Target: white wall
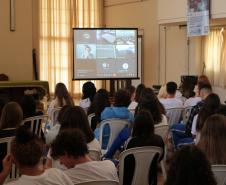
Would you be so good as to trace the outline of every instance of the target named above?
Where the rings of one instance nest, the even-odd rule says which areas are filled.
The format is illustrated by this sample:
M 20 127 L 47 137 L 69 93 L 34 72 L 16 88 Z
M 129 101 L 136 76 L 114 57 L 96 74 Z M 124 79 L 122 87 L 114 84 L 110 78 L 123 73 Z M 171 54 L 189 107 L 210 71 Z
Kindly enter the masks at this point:
M 201 37 L 195 37 L 189 38 L 189 44 L 188 48 L 185 48 L 183 40 L 188 38 L 185 33 L 184 37 L 182 31 L 178 29 L 178 25 L 186 25 L 187 3 L 186 5 L 187 0 L 158 0 L 158 22 L 163 25 L 167 28 L 166 35 L 164 30 L 160 29 L 160 54 L 161 78 L 161 83 L 168 79 L 173 79 L 177 81 L 176 76 L 180 76 L 180 72 L 176 68 L 176 64 L 183 71 L 191 75 L 198 75 L 202 72 L 201 49 Z M 220 25 L 225 24 L 226 20 L 226 4 L 225 0 L 212 0 L 211 3 L 211 22 L 210 20 L 211 25 Z M 224 102 L 226 98 L 226 89 L 219 87 L 212 87 L 215 93 L 219 94 L 222 102 Z M 180 63 L 182 62 L 185 66 L 187 61 L 189 66 L 189 71 L 184 70 L 184 66 Z M 173 52 L 177 50 L 177 53 Z M 186 61 L 186 56 L 188 58 Z M 167 70 L 167 72 L 164 71 Z
M 0 73 L 4 73 L 8 75 L 11 80 L 32 80 L 33 75 L 32 68 L 32 0 L 15 0 L 15 20 L 16 32 L 10 32 L 9 27 L 10 18 L 9 17 L 10 13 L 9 12 L 9 0 L 1 0 L 0 3 L 0 62 Z
M 149 86 L 158 83 L 158 55 L 159 57 L 158 48 L 158 33 L 157 10 L 157 0 L 150 0 L 142 1 L 136 0 L 139 2 L 126 2 L 122 0 L 117 0 L 118 3 L 114 5 L 105 4 L 105 9 L 104 7 L 105 15 L 105 22 L 107 27 L 136 27 L 143 30 L 143 36 L 144 40 L 143 44 L 144 48 L 143 53 L 144 53 L 143 57 L 144 61 L 144 83 Z M 111 2 L 108 0 L 106 0 L 106 2 Z

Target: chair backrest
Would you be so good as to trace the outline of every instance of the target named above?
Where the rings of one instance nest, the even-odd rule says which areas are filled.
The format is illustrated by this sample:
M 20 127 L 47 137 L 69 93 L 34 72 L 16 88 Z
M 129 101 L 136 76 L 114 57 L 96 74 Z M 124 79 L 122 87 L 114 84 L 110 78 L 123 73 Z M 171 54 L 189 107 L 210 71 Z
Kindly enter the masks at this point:
M 212 170 L 214 174 L 216 181 L 217 181 L 217 185 L 225 185 L 226 183 L 226 165 L 212 165 Z
M 57 121 L 59 113 L 62 108 L 63 107 L 56 107 L 58 108 L 54 108 L 51 112 L 51 119 L 50 117 L 52 125 L 53 126 L 59 121 Z
M 99 139 L 101 147 L 102 147 L 103 139 L 103 135 L 104 127 L 107 125 L 109 125 L 110 129 L 110 134 L 107 146 L 108 149 L 112 144 L 114 140 L 120 132 L 125 126 L 130 124 L 128 120 L 120 119 L 107 119 L 102 121 L 101 120 L 100 127 L 100 134 Z
M 104 181 L 93 181 L 81 183 L 77 183 L 76 185 L 119 185 L 119 182 L 115 181 L 106 180 Z
M 166 115 L 168 119 L 168 123 L 170 127 L 173 123 L 174 124 L 179 123 L 182 117 L 182 113 L 184 109 L 185 108 L 169 108 L 171 109 L 166 109 Z
M 6 154 L 10 154 L 11 148 L 11 142 L 14 137 L 7 137 L 3 138 L 0 138 L 0 145 L 2 144 L 6 144 Z M 19 177 L 19 173 L 17 169 L 16 168 L 15 164 L 13 162 L 10 174 L 8 176 L 5 181 L 6 182 L 13 180 Z
M 30 127 L 31 131 L 38 135 L 40 138 L 41 136 L 42 130 L 44 134 L 45 130 L 45 124 L 46 124 L 48 119 L 48 115 L 39 115 L 41 116 L 36 116 L 27 118 L 23 120 L 22 124 L 28 124 Z
M 183 122 L 186 124 L 190 115 L 191 111 L 193 107 L 194 106 L 188 106 L 190 107 L 185 107 L 183 111 L 183 116 L 182 114 L 183 118 Z
M 90 114 L 88 116 L 88 121 L 91 128 L 92 118 L 96 117 L 95 116 L 95 113 Z
M 101 157 L 101 152 L 97 150 L 89 150 L 89 157 L 94 161 L 100 161 Z
M 162 137 L 163 141 L 167 141 L 166 140 L 168 136 L 169 130 L 169 125 L 167 124 L 156 124 L 155 126 L 154 124 L 154 128 L 155 134 L 156 134 Z
M 135 169 L 134 174 L 131 185 L 149 185 L 149 172 L 151 164 L 156 154 L 159 154 L 160 157 L 162 153 L 162 149 L 159 147 L 150 146 L 146 146 L 144 147 L 138 147 L 126 150 L 120 154 L 119 161 L 119 179 L 120 185 L 123 185 L 123 183 L 124 169 L 124 161 L 126 157 L 127 156 L 132 154 L 134 156 L 135 160 Z

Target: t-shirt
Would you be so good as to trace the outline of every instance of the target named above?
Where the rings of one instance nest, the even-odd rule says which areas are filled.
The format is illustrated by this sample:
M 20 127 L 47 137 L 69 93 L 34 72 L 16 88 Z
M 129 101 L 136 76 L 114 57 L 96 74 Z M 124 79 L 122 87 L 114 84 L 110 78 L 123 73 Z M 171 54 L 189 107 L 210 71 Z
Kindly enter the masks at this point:
M 196 135 L 197 131 L 196 129 L 197 123 L 198 114 L 196 116 L 195 114 L 192 124 L 191 134 L 193 135 Z
M 91 142 L 87 143 L 88 149 L 89 150 L 99 151 L 100 155 L 101 153 L 101 148 L 100 144 L 98 140 L 94 138 Z M 52 167 L 63 170 L 67 169 L 66 168 L 65 166 L 60 164 L 59 160 L 53 160 L 51 156 L 51 148 L 48 152 L 47 157 L 48 159 L 52 160 Z
M 59 170 L 54 168 L 49 168 L 51 169 L 46 169 L 45 172 L 40 175 L 35 176 L 21 175 L 21 176 L 18 180 L 7 183 L 7 185 L 73 185 L 73 184 L 70 178 L 63 172 Z
M 192 97 L 188 99 L 184 102 L 184 107 L 192 107 L 196 105 L 197 103 L 201 101 L 201 98 L 199 97 Z
M 88 98 L 84 99 L 83 99 L 79 102 L 79 106 L 85 109 L 89 107 L 90 107 L 91 103 L 90 99 Z
M 75 184 L 92 181 L 109 180 L 119 181 L 118 178 L 117 171 L 114 164 L 110 161 L 108 160 L 104 160 L 106 161 L 92 161 L 80 164 L 77 164 L 75 167 L 64 171 L 72 181 Z
M 179 108 L 183 107 L 183 103 L 180 99 L 176 98 L 167 98 L 165 99 L 159 99 L 159 100 L 163 105 L 165 109 L 175 108 Z

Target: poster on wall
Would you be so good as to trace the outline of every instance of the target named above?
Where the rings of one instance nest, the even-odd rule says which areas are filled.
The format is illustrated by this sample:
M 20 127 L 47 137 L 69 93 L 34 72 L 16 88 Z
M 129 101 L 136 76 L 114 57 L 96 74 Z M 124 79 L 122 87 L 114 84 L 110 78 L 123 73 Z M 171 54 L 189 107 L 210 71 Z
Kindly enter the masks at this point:
M 209 16 L 210 4 L 209 0 L 187 0 L 188 7 L 187 10 L 187 33 L 188 37 L 197 36 L 207 35 L 209 32 Z

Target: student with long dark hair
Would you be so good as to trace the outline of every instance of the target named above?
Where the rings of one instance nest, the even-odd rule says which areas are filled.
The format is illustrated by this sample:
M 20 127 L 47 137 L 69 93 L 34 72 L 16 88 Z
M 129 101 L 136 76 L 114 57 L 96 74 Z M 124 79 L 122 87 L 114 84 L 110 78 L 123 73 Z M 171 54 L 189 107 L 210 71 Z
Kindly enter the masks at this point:
M 218 95 L 214 93 L 213 93 L 209 95 L 208 95 L 206 99 L 204 100 L 204 104 L 199 113 L 198 112 L 197 124 L 196 128 L 197 132 L 200 132 L 205 122 L 208 117 L 214 114 L 219 110 L 221 103 L 220 104 L 220 99 Z
M 170 164 L 165 185 L 217 185 L 213 172 L 211 171 L 211 167 L 204 153 L 203 153 L 195 146 L 186 146 L 181 149 L 177 151 L 170 162 Z
M 161 136 L 155 134 L 154 131 L 154 126 L 155 122 L 153 119 L 152 115 L 149 110 L 141 109 L 137 114 L 135 118 L 135 119 L 132 132 L 132 136 L 128 141 L 126 146 L 126 150 L 127 149 L 138 147 L 149 146 L 154 146 L 161 147 L 163 152 L 161 156 L 160 160 L 163 158 L 164 154 L 164 143 L 161 137 Z M 123 184 L 127 185 L 131 184 L 134 172 L 135 166 L 135 159 L 133 155 L 130 155 L 125 158 L 125 164 L 124 168 L 126 169 L 124 173 Z M 156 156 L 151 165 L 151 174 L 149 178 L 150 182 L 150 184 L 157 184 L 157 165 L 158 163 L 157 158 L 160 156 Z
M 87 115 L 94 113 L 95 115 L 95 116 L 91 121 L 91 126 L 92 130 L 96 130 L 95 129 L 97 125 L 97 124 L 101 122 L 101 113 L 106 107 L 110 107 L 109 94 L 107 90 L 103 89 L 99 89 L 96 93 L 92 102 L 90 106 L 87 111 Z
M 211 115 L 213 116 L 208 117 L 204 124 L 200 134 L 200 139 L 198 143 L 198 146 L 206 155 L 211 164 L 222 164 L 226 165 L 226 147 L 224 147 L 224 146 L 226 142 L 226 117 L 222 115 L 218 114 Z
M 89 82 L 86 82 L 83 84 L 82 91 L 83 94 L 82 99 L 79 104 L 79 106 L 85 109 L 89 107 L 91 105 L 91 101 L 92 102 L 96 92 L 96 88 L 94 84 L 95 83 L 90 82 L 92 81 L 87 81 Z
M 161 103 L 160 103 L 158 99 L 154 93 L 152 89 L 148 88 L 144 88 L 146 89 L 143 89 L 140 97 L 138 105 L 136 108 L 135 112 L 135 116 L 136 118 L 136 114 L 142 109 L 145 109 L 149 111 L 150 111 L 153 116 L 154 124 L 168 123 L 165 115 L 165 110 Z M 112 158 L 114 154 L 126 140 L 130 137 L 131 133 L 131 128 L 129 127 L 125 127 L 118 135 L 114 141 L 113 141 L 112 145 L 109 149 L 107 153 L 105 155 L 106 158 Z
M 84 134 L 86 138 L 87 145 L 89 150 L 93 150 L 98 151 L 101 155 L 101 148 L 99 143 L 97 139 L 95 139 L 94 134 L 89 125 L 87 116 L 84 110 L 79 106 L 66 106 L 68 107 L 63 107 L 61 111 L 63 111 L 62 113 L 60 112 L 58 120 L 59 120 L 59 125 L 54 134 L 52 134 L 51 140 L 48 140 L 48 144 L 51 144 L 52 142 L 59 133 L 64 130 L 69 129 L 80 129 Z M 56 161 L 52 161 L 51 157 L 50 156 L 50 152 L 48 152 L 47 158 L 48 158 L 47 162 L 47 166 L 52 166 L 60 168 L 62 168 L 62 166 L 59 166 L 58 162 Z M 54 162 L 53 164 L 51 163 Z
M 23 112 L 19 104 L 15 102 L 9 102 L 3 107 L 2 114 L 0 120 L 0 138 L 10 137 L 15 136 L 16 130 L 22 122 L 23 118 Z M 2 170 L 2 161 L 5 156 L 6 156 L 7 152 L 7 147 L 6 143 L 1 143 L 0 146 L 0 173 Z
M 161 103 L 159 101 L 157 97 L 154 93 L 154 91 L 150 88 L 145 88 L 142 93 L 142 95 L 139 102 L 137 107 L 136 112 L 140 110 L 141 109 L 145 109 L 151 112 L 151 113 L 153 117 L 153 121 L 154 119 L 155 124 L 166 123 L 167 123 L 167 120 L 165 114 L 166 114 L 165 109 Z

